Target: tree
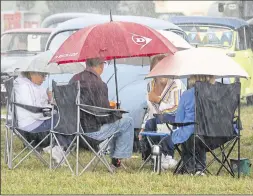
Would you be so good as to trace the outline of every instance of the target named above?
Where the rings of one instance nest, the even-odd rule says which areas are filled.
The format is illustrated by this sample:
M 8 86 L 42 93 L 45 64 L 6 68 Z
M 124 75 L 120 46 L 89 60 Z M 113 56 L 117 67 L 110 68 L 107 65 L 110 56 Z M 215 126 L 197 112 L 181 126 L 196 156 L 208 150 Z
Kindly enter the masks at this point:
M 118 1 L 47 1 L 48 9 L 50 10 L 50 14 L 56 13 L 69 12 L 89 12 L 94 13 L 94 12 L 102 14 L 109 14 L 110 9 L 114 10 L 117 5 L 120 2 Z
M 155 12 L 155 6 L 153 1 L 121 1 L 118 5 L 118 10 L 120 14 L 128 15 L 132 15 L 147 16 L 154 17 L 156 13 Z
M 27 11 L 31 9 L 35 6 L 36 1 L 16 1 L 16 4 L 19 9 L 19 10 L 23 10 Z

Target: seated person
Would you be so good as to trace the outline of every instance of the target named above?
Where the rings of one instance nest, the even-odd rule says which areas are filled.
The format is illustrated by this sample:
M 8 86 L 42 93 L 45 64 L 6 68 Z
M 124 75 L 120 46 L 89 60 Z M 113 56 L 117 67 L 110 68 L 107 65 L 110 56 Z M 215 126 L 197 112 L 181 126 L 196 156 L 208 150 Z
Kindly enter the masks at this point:
M 152 132 L 157 131 L 158 124 L 162 124 L 159 118 L 155 118 L 153 114 L 162 114 L 162 119 L 170 121 L 174 121 L 177 108 L 182 89 L 184 89 L 184 86 L 180 80 L 173 80 L 165 78 L 154 78 L 149 85 L 150 90 L 147 97 L 148 111 L 144 118 L 144 122 L 143 123 L 141 132 L 146 131 Z M 174 155 L 174 145 L 170 138 L 166 138 L 161 144 L 162 148 L 162 163 L 161 165 L 163 169 L 166 169 L 176 167 L 177 161 L 173 159 Z M 139 138 L 142 143 L 142 147 L 143 159 L 146 159 L 150 153 L 150 149 L 148 144 L 146 138 L 142 139 L 141 134 Z M 155 66 L 156 64 L 166 56 L 164 55 L 157 55 L 152 58 L 151 63 L 151 71 Z M 161 127 L 164 125 L 166 130 L 168 131 L 167 127 L 164 123 Z M 156 141 L 156 138 L 153 137 L 153 140 Z
M 93 115 L 83 112 L 81 112 L 80 117 L 80 121 L 84 132 L 92 132 L 103 131 L 113 133 L 118 129 L 120 130 L 111 141 L 109 148 L 112 163 L 111 167 L 114 169 L 120 167 L 120 159 L 127 158 L 131 157 L 133 149 L 134 133 L 134 126 L 132 117 L 124 117 L 115 115 L 107 117 L 97 117 Z M 82 72 L 81 72 L 73 76 L 69 83 L 80 81 L 81 91 L 81 104 L 85 104 L 100 107 L 106 108 L 110 108 L 110 105 L 108 95 L 108 88 L 106 84 L 102 80 L 100 76 L 103 72 L 105 63 L 102 59 L 96 58 L 91 59 L 87 59 L 86 64 L 86 69 Z M 89 140 L 94 144 L 96 141 Z
M 193 141 L 192 136 L 194 132 L 194 125 L 190 125 L 188 126 L 181 127 L 173 131 L 172 135 L 172 142 L 175 144 L 182 144 L 182 160 L 184 165 L 186 162 L 186 168 L 189 173 L 193 172 L 195 166 L 195 171 L 198 171 L 195 173 L 198 173 L 203 170 L 206 164 L 206 153 L 205 148 L 201 147 L 200 145 L 200 141 L 196 140 L 196 158 L 202 162 L 200 164 L 197 160 L 195 165 L 193 164 L 195 160 L 191 159 L 192 160 L 188 162 L 186 161 L 192 156 L 190 152 L 193 148 Z M 195 120 L 195 104 L 194 85 L 197 81 L 206 82 L 213 84 L 215 83 L 215 79 L 213 76 L 203 75 L 193 75 L 195 76 L 191 76 L 188 83 L 190 88 L 183 93 L 180 100 L 177 111 L 175 121 L 176 122 L 184 123 L 185 122 L 194 122 Z
M 19 76 L 14 80 L 14 84 L 15 100 L 18 103 L 38 107 L 52 107 L 49 103 L 52 98 L 52 93 L 43 88 L 41 85 L 45 79 L 47 73 L 33 72 L 22 72 L 20 76 Z M 19 128 L 24 131 L 19 132 L 26 138 L 28 142 L 34 141 L 35 142 L 31 145 L 35 147 L 46 135 L 48 135 L 51 128 L 51 117 L 44 117 L 43 113 L 33 113 L 23 108 L 16 106 L 16 111 L 17 123 Z M 60 153 L 55 152 L 60 150 L 58 150 L 59 146 L 55 146 L 52 150 L 52 157 L 59 163 L 62 157 Z M 65 147 L 68 143 L 67 139 L 61 135 L 57 136 L 61 146 Z M 39 147 L 45 147 L 50 145 L 50 137 L 46 138 Z M 58 115 L 55 113 L 53 125 L 55 126 L 58 120 Z

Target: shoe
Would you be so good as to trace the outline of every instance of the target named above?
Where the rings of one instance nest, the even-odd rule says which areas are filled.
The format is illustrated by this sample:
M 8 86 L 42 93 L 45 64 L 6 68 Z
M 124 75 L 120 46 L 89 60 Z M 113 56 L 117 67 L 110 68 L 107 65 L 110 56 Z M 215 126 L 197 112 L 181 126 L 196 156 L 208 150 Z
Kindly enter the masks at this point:
M 163 169 L 165 170 L 174 168 L 177 164 L 178 163 L 174 158 L 173 160 L 172 156 L 166 155 L 166 156 L 163 154 L 162 153 L 161 164 L 162 169 Z
M 44 148 L 43 147 L 43 151 L 46 153 L 49 153 L 50 155 L 51 146 L 49 146 Z
M 195 173 L 195 176 L 206 176 L 206 174 L 204 172 L 198 171 Z
M 65 152 L 62 148 L 62 151 L 60 146 L 56 146 L 52 148 L 52 157 L 56 162 L 58 165 L 64 157 L 62 154 L 62 152 L 65 153 Z M 65 161 L 64 159 L 61 164 L 64 164 L 64 160 Z

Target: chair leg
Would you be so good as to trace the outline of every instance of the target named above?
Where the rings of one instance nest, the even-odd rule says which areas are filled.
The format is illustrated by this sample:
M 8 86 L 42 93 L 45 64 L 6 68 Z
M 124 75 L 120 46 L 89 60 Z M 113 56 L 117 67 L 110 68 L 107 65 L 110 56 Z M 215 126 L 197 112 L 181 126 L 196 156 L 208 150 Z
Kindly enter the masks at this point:
M 223 154 L 224 158 L 223 163 L 227 162 L 228 165 L 231 171 L 231 174 L 232 172 L 234 176 L 234 173 L 228 160 L 229 157 L 234 147 L 238 141 L 236 138 L 232 146 L 229 150 L 229 151 L 227 155 L 222 151 L 225 151 L 226 147 L 229 147 L 227 146 L 222 148 L 224 149 L 221 149 L 221 151 Z M 217 173 L 218 176 L 219 174 L 223 167 L 223 166 L 222 164 Z
M 142 169 L 145 165 L 151 158 L 152 155 L 150 154 L 140 167 L 138 170 L 139 171 L 143 170 Z
M 4 158 L 5 164 L 8 164 L 9 148 L 9 143 L 8 132 L 9 130 L 6 126 L 5 144 L 4 153 Z
M 104 143 L 103 147 L 101 147 L 101 149 L 97 152 L 92 148 L 85 138 L 81 135 L 80 136 L 87 145 L 89 148 L 95 155 L 91 161 L 90 161 L 79 175 L 80 175 L 85 171 L 86 171 L 93 161 L 97 158 L 104 164 L 111 173 L 113 173 L 113 172 L 112 168 L 108 165 L 107 160 L 105 163 L 104 161 L 99 154 L 104 150 L 103 148 L 107 145 L 105 144 Z M 113 137 L 113 134 L 108 141 L 107 143 L 109 143 Z
M 11 127 L 10 132 L 10 141 L 9 146 L 10 144 L 9 151 L 8 164 L 8 168 L 11 169 L 12 169 L 12 161 L 13 147 L 13 130 Z
M 42 144 L 45 139 L 47 139 L 47 136 L 48 138 L 50 134 L 49 134 L 34 147 L 28 142 L 27 141 L 21 134 L 17 134 L 18 137 L 22 138 L 22 142 L 23 140 L 26 144 L 29 149 L 30 147 L 30 152 L 26 154 L 26 156 L 21 159 L 15 166 L 14 168 L 15 168 L 20 164 L 32 153 L 34 153 L 35 156 L 43 163 L 48 166 L 49 166 L 49 163 L 45 161 L 45 160 L 36 150 L 36 148 Z
M 200 140 L 209 151 L 212 155 L 214 158 L 202 172 L 204 172 L 215 160 L 219 162 L 221 165 L 222 163 L 222 165 L 233 177 L 233 173 L 231 173 L 231 171 L 226 167 L 227 166 L 223 164 L 223 162 L 217 157 L 221 154 L 220 152 L 217 156 L 213 151 L 213 150 L 210 149 L 209 146 L 206 145 L 204 141 L 200 138 L 199 137 Z
M 54 135 L 56 134 L 53 135 L 55 140 L 57 144 L 60 148 L 60 151 L 63 156 L 63 158 L 58 164 L 55 168 L 55 169 L 59 167 L 59 166 L 63 160 L 64 159 L 66 161 L 69 168 L 73 175 L 74 173 L 74 172 L 68 160 L 65 155 L 65 154 L 62 149 L 61 150 L 60 144 L 56 136 Z M 69 148 L 73 145 L 74 140 L 73 140 L 70 145 Z

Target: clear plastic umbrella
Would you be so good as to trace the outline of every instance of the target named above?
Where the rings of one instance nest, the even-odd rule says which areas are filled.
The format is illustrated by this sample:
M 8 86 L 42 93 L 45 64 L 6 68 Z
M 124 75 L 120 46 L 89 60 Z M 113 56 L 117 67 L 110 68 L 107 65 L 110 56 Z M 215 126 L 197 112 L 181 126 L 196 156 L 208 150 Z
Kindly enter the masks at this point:
M 18 67 L 21 67 L 16 71 L 19 72 L 23 72 L 27 71 L 36 72 L 43 72 L 51 74 L 55 74 L 72 73 L 78 73 L 84 70 L 85 68 L 85 63 L 70 63 L 62 65 L 60 65 L 60 66 L 55 63 L 52 63 L 48 64 L 53 55 L 53 54 L 49 49 L 48 51 L 41 53 L 35 56 L 31 56 L 23 58 L 18 62 Z

